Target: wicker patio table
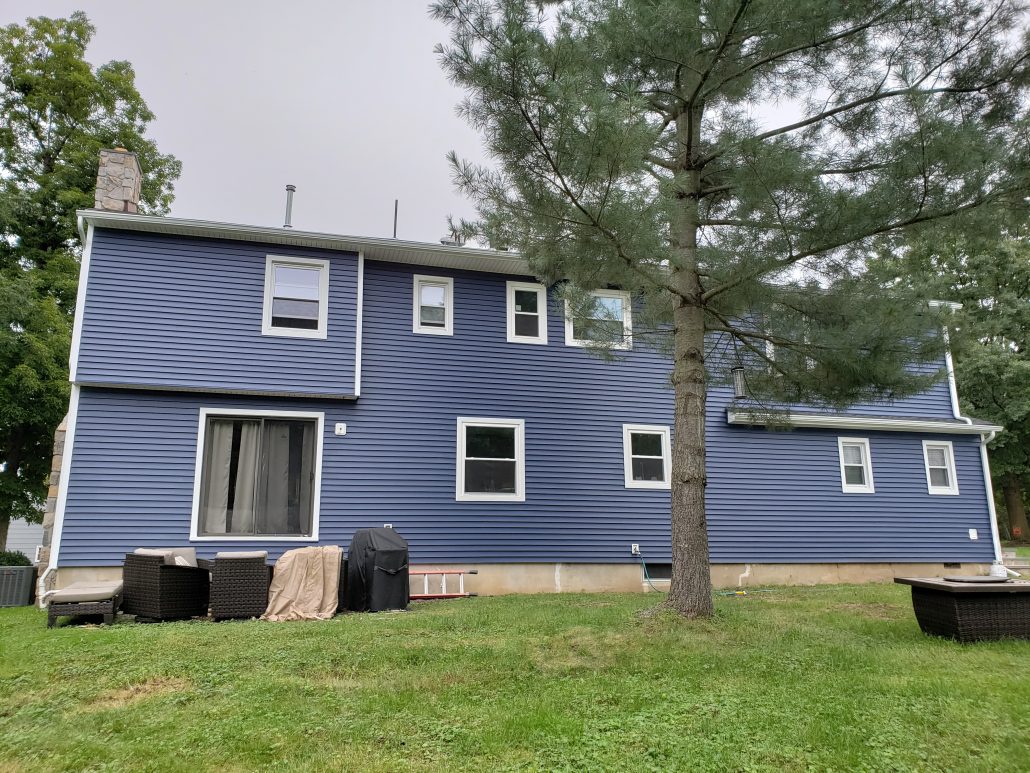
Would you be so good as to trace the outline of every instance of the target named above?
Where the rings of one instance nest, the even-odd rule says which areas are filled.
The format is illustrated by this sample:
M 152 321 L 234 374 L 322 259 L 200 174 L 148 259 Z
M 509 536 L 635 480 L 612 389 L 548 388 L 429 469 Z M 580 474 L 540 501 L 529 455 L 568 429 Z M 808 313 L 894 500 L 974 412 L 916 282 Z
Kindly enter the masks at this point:
M 911 586 L 914 612 L 921 629 L 925 633 L 954 639 L 963 642 L 994 640 L 1005 638 L 1030 639 L 1030 581 L 972 582 L 951 581 L 940 578 L 896 578 L 894 582 Z

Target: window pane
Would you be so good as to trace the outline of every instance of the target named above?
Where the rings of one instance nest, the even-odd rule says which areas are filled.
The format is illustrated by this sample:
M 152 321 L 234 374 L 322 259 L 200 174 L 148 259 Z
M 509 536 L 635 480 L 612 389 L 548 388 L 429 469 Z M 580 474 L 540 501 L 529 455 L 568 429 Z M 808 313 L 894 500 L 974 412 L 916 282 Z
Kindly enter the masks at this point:
M 319 296 L 319 282 L 321 270 L 316 268 L 306 268 L 286 266 L 273 266 L 274 284 L 274 296 L 279 297 L 317 301 Z
M 514 334 L 517 336 L 538 337 L 539 333 L 539 317 L 534 314 L 528 314 L 516 313 L 514 316 Z
M 201 502 L 198 529 L 201 534 L 252 534 L 254 529 L 255 500 L 260 437 L 260 421 L 228 418 L 210 418 L 205 429 L 205 448 L 202 469 Z
M 845 482 L 849 485 L 866 485 L 863 466 L 845 466 Z
M 434 306 L 444 308 L 446 304 L 446 287 L 442 285 L 424 283 L 420 285 L 420 303 L 423 307 L 430 306 Z
M 618 320 L 620 323 L 623 319 L 623 306 L 624 302 L 622 298 L 599 297 L 595 299 L 594 309 L 592 315 L 596 319 Z
M 488 461 L 476 460 L 465 462 L 465 492 L 470 493 L 516 493 L 516 461 Z
M 508 459 L 515 459 L 515 427 L 485 427 L 469 426 L 465 428 L 466 436 L 465 458 Z
M 845 444 L 843 447 L 843 456 L 845 465 L 863 465 L 863 456 L 864 446 L 855 444 Z
M 931 467 L 929 473 L 931 485 L 935 487 L 950 488 L 951 484 L 949 478 L 950 478 L 948 469 L 943 467 Z
M 623 323 L 618 320 L 605 320 L 581 318 L 575 318 L 573 322 L 573 338 L 580 341 L 617 342 L 624 338 L 624 330 Z
M 313 504 L 315 442 L 316 423 L 310 421 L 268 419 L 264 421 L 262 449 L 264 476 L 259 487 L 260 495 L 257 510 L 256 534 L 279 535 L 308 535 L 311 531 Z
M 515 311 L 532 314 L 538 313 L 538 294 L 536 291 L 514 290 Z
M 940 447 L 927 447 L 927 455 L 929 466 L 934 467 L 947 467 L 947 453 L 945 449 Z
M 425 306 L 420 307 L 420 323 L 425 326 L 446 327 L 446 311 L 445 307 Z
M 631 455 L 636 456 L 662 456 L 663 452 L 662 447 L 662 435 L 657 433 L 634 433 L 631 433 Z
M 662 459 L 638 458 L 632 458 L 632 468 L 633 480 L 638 481 L 664 481 L 664 464 Z

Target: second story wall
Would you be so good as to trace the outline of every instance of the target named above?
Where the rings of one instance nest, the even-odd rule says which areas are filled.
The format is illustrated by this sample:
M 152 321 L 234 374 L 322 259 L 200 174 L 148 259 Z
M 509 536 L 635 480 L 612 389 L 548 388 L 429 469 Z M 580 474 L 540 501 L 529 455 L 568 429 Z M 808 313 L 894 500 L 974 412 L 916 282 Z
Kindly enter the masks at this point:
M 74 380 L 81 384 L 184 390 L 346 397 L 355 393 L 356 336 L 359 259 L 355 253 L 99 229 L 92 235 L 78 355 L 73 354 Z M 325 260 L 329 265 L 326 334 L 325 339 L 282 337 L 262 333 L 267 259 L 268 255 Z

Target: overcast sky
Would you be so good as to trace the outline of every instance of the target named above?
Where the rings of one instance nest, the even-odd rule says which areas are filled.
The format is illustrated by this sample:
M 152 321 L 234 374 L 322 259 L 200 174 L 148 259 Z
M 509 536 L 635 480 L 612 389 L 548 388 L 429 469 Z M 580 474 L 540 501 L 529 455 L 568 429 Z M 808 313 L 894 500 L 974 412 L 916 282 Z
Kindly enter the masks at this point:
M 399 238 L 435 241 L 446 233 L 446 215 L 472 216 L 472 206 L 454 191 L 445 155 L 451 149 L 476 160 L 482 159 L 480 137 L 454 114 L 461 93 L 448 83 L 433 54 L 434 44 L 445 41 L 446 29 L 428 18 L 425 1 L 411 0 L 273 2 L 269 0 L 236 0 L 115 3 L 98 0 L 3 0 L 0 4 L 0 24 L 24 21 L 27 16 L 64 16 L 83 9 L 98 30 L 86 57 L 96 65 L 113 59 L 128 60 L 135 67 L 137 87 L 157 117 L 149 130 L 162 152 L 176 155 L 184 163 L 171 212 L 173 216 L 272 226 L 282 225 L 286 183 L 297 185 L 293 221 L 296 228 L 366 236 L 391 236 L 394 198 L 400 199 Z

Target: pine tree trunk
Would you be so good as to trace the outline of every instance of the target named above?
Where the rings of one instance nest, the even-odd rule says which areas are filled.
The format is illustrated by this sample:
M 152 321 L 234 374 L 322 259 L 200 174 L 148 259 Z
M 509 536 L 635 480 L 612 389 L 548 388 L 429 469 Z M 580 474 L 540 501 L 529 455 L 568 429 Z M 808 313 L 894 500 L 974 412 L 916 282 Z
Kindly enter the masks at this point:
M 1030 540 L 1030 531 L 1023 496 L 1022 482 L 1017 475 L 1009 474 L 1003 479 L 1003 491 L 1008 517 L 1009 526 L 1013 539 L 1020 540 Z
M 6 545 L 10 521 L 9 516 L 0 516 L 0 551 L 6 550 Z

